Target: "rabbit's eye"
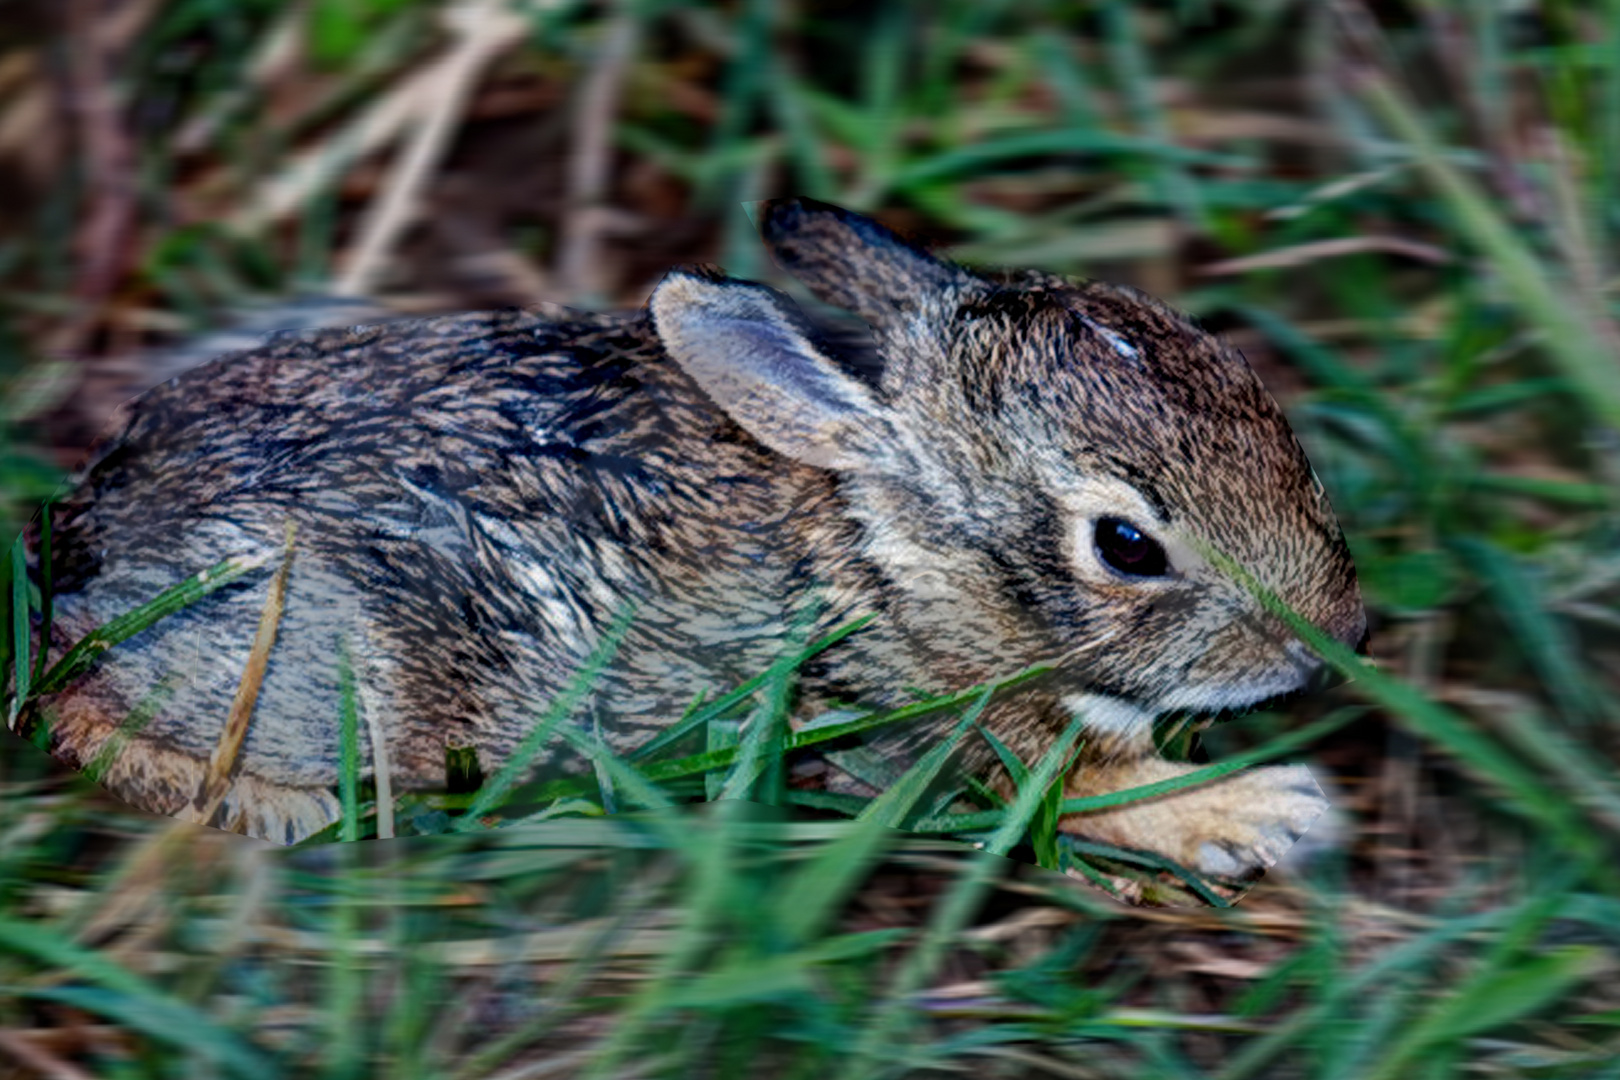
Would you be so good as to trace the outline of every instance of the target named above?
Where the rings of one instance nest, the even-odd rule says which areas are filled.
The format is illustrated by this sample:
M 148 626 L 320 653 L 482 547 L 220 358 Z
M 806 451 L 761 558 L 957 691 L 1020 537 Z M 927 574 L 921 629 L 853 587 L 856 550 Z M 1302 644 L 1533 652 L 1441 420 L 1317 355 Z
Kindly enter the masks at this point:
M 1095 545 L 1099 556 L 1109 567 L 1122 574 L 1140 577 L 1164 576 L 1168 569 L 1168 559 L 1161 545 L 1122 519 L 1106 517 L 1098 520 L 1095 527 Z

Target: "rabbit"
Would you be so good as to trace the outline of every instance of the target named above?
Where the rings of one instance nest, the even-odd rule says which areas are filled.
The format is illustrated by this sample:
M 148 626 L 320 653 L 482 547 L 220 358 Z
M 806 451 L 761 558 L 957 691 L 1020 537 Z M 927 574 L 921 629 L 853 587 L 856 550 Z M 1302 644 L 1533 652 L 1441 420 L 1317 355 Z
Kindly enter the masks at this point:
M 637 613 L 574 723 L 595 726 L 621 754 L 665 729 L 701 691 L 723 691 L 764 670 L 792 644 L 797 611 L 813 638 L 866 615 L 873 618 L 799 671 L 792 723 L 852 704 L 882 709 L 911 702 L 914 687 L 960 689 L 1048 661 L 1050 674 L 993 700 L 980 722 L 1025 762 L 1038 760 L 1074 716 L 1084 717 L 1084 743 L 1065 784 L 1072 796 L 1119 790 L 1186 771 L 1155 753 L 1152 721 L 1169 710 L 1235 711 L 1309 686 L 1322 663 L 1203 552 L 1221 550 L 1335 639 L 1361 648 L 1367 628 L 1352 559 L 1327 497 L 1281 411 L 1241 355 L 1158 301 L 1130 289 L 1029 271 L 981 275 L 937 257 L 872 220 L 807 198 L 763 204 L 761 230 L 773 259 L 821 301 L 859 318 L 867 338 L 845 347 L 779 290 L 701 266 L 670 271 L 641 311 L 595 315 L 552 306 L 287 334 L 192 370 L 145 394 L 54 508 L 52 653 L 199 570 L 236 555 L 264 566 L 108 651 L 75 684 L 31 703 L 58 757 L 82 767 L 164 675 L 173 693 L 107 766 L 102 782 L 129 803 L 160 813 L 192 815 L 293 524 L 283 615 L 231 785 L 213 824 L 291 844 L 338 818 L 339 648 L 351 654 L 365 744 L 363 772 L 398 789 L 443 788 L 447 747 L 472 747 L 486 773 L 501 764 L 630 602 Z M 1081 836 L 1163 854 L 1206 873 L 1257 875 L 1322 811 L 1322 794 L 1303 767 L 1270 767 L 1106 813 L 1066 816 L 1060 827 Z M 956 722 L 948 714 L 883 737 L 874 745 L 903 765 Z M 959 765 L 983 773 L 996 766 L 988 740 L 968 739 Z M 578 759 L 558 739 L 539 764 Z

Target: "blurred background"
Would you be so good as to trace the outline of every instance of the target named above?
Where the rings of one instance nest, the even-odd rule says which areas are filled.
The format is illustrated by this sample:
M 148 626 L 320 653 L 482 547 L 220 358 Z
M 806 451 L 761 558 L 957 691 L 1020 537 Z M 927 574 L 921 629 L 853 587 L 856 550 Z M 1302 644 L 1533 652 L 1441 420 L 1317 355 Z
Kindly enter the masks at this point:
M 1032 267 L 1132 284 L 1170 300 L 1240 347 L 1287 410 L 1347 530 L 1373 620 L 1376 669 L 1285 714 L 1251 716 L 1204 736 L 1215 761 L 1317 722 L 1322 735 L 1286 759 L 1310 761 L 1340 819 L 1234 908 L 1128 908 L 1061 876 L 898 833 L 855 855 L 834 821 L 766 830 L 735 809 L 662 824 L 603 817 L 462 837 L 280 851 L 132 812 L 5 733 L 0 777 L 0 1077 L 565 1077 L 580 1076 L 1389 1077 L 1620 1077 L 1620 502 L 1620 374 L 1615 237 L 1620 233 L 1620 4 L 1528 0 L 1064 2 L 1037 0 L 434 3 L 421 0 L 0 0 L 0 523 L 14 536 L 128 396 L 275 328 L 544 301 L 635 306 L 674 262 L 715 261 L 741 277 L 768 272 L 742 202 L 801 193 L 870 213 L 973 264 Z

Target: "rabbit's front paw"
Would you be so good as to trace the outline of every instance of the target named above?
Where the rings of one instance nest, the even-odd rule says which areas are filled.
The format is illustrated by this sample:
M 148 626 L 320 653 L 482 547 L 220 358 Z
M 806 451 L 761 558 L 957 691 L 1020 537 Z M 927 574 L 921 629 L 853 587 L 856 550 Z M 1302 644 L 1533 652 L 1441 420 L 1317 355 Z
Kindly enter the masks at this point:
M 1322 790 L 1304 766 L 1268 767 L 1244 773 L 1215 785 L 1198 819 L 1192 825 L 1197 847 L 1188 865 L 1206 875 L 1240 879 L 1255 876 L 1276 863 L 1306 832 L 1329 806 Z
M 1329 805 L 1317 783 L 1303 765 L 1251 769 L 1195 788 L 1133 803 L 1100 813 L 1067 815 L 1060 824 L 1063 831 L 1120 847 L 1156 852 L 1205 875 L 1240 880 L 1256 877 L 1287 852 Z M 1070 781 L 1069 795 L 1084 796 L 1125 789 L 1188 773 L 1195 767 L 1151 758 L 1086 770 Z

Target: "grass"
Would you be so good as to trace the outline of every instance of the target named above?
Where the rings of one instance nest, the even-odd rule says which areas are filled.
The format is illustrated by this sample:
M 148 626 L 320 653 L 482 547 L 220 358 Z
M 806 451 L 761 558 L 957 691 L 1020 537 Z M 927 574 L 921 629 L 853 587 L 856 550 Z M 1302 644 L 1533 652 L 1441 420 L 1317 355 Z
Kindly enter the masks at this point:
M 1615 243 L 1620 221 L 1620 10 L 1613 5 L 1336 4 L 874 2 L 868 5 L 532 4 L 527 37 L 479 71 L 445 166 L 422 182 L 427 212 L 397 234 L 384 294 L 422 308 L 570 298 L 554 276 L 571 213 L 568 151 L 584 141 L 575 90 L 593 73 L 619 85 L 606 201 L 629 215 L 573 235 L 616 300 L 637 303 L 663 266 L 700 257 L 763 273 L 737 201 L 796 191 L 846 204 L 957 243 L 964 258 L 1121 279 L 1166 296 L 1233 337 L 1282 398 L 1347 530 L 1376 629 L 1371 664 L 1322 639 L 1310 642 L 1351 680 L 1323 699 L 1204 733 L 1213 763 L 1184 782 L 1306 750 L 1348 820 L 1343 844 L 1229 907 L 1125 908 L 1072 879 L 1195 899 L 1202 882 L 1055 836 L 1052 819 L 1113 800 L 1062 801 L 1036 761 L 1010 807 L 970 788 L 971 814 L 936 799 L 933 757 L 876 801 L 813 800 L 779 786 L 783 756 L 907 716 L 842 717 L 792 735 L 735 723 L 751 707 L 777 719 L 810 641 L 731 694 L 696 703 L 662 738 L 621 762 L 583 742 L 595 775 L 570 787 L 498 783 L 506 803 L 396 798 L 402 827 L 420 822 L 442 835 L 277 851 L 133 814 L 12 739 L 0 763 L 0 1068 L 15 1076 L 807 1076 L 1620 1077 L 1616 971 L 1620 552 Z M 283 6 L 166 0 L 103 29 L 67 24 L 0 42 L 0 156 L 18 185 L 0 235 L 0 508 L 13 531 L 55 487 L 61 465 L 130 386 L 100 360 L 213 323 L 242 301 L 336 278 L 420 113 L 361 138 L 455 42 L 435 3 L 406 0 Z M 12 558 L 0 665 L 15 697 L 74 677 L 29 652 L 27 612 L 47 613 Z M 202 576 L 87 644 L 82 661 L 220 582 Z M 334 837 L 375 829 L 375 791 L 348 783 Z M 107 61 L 58 70 L 45 59 L 66 40 L 103 42 Z M 952 711 L 962 740 L 989 687 L 911 706 Z M 633 56 L 611 61 L 612 20 L 636 21 Z M 454 821 L 522 816 L 524 827 L 456 832 Z M 1070 878 L 972 850 L 952 838 L 1042 861 Z M 663 804 L 745 791 L 784 803 Z M 344 695 L 355 762 L 366 754 L 353 693 Z M 1380 237 L 1418 245 L 1430 258 L 1386 253 Z M 506 270 L 462 275 L 459 252 Z M 159 695 L 129 717 L 131 736 L 162 703 Z

